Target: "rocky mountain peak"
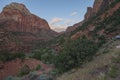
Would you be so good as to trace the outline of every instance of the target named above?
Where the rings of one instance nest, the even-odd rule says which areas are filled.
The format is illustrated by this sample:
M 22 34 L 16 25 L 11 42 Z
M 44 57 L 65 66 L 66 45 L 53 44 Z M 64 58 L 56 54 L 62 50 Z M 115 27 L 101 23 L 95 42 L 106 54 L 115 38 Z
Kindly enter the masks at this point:
M 84 20 L 88 20 L 91 16 L 92 14 L 92 7 L 87 7 L 87 11 L 84 17 L 86 19 Z
M 7 5 L 7 6 L 4 7 L 3 12 L 10 12 L 19 11 L 21 13 L 28 15 L 30 14 L 30 12 L 26 7 L 25 5 L 20 3 L 12 2 L 12 3 Z
M 15 3 L 15 2 L 10 4 L 6 6 L 5 6 L 0 14 L 0 31 L 2 31 L 8 34 L 5 34 L 4 38 L 1 38 L 2 41 L 4 41 L 3 46 L 0 46 L 0 49 L 6 49 L 10 51 L 16 51 L 21 50 L 25 52 L 27 52 L 27 50 L 31 50 L 32 49 L 28 49 L 32 47 L 33 49 L 33 44 L 36 45 L 36 42 L 39 41 L 47 41 L 52 39 L 57 36 L 57 33 L 50 29 L 50 28 L 47 21 L 31 13 L 30 12 L 26 7 L 25 5 L 20 3 Z M 10 39 L 13 38 L 13 41 Z M 19 42 L 16 42 L 17 41 Z
M 17 3 L 14 2 L 10 4 L 4 7 L 2 13 L 0 15 L 0 21 L 5 22 L 5 21 L 7 22 L 6 25 L 7 27 L 5 28 L 9 31 L 15 31 L 26 32 L 35 33 L 39 32 L 40 29 L 43 29 L 50 30 L 50 28 L 46 20 L 43 19 L 31 13 L 30 12 L 26 7 L 24 4 L 18 3 Z
M 89 7 L 88 6 L 87 11 L 84 17 L 84 21 L 86 21 L 100 13 L 105 9 L 107 8 L 105 7 L 108 7 L 111 3 L 112 2 L 115 0 L 95 0 L 93 6 L 94 7 Z

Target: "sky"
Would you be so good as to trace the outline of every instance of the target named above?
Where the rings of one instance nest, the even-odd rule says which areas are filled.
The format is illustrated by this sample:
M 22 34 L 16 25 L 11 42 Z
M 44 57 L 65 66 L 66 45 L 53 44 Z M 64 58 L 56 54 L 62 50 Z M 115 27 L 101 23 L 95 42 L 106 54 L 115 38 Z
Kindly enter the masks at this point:
M 32 13 L 46 20 L 51 28 L 52 29 L 58 32 L 64 31 L 68 26 L 72 26 L 74 24 L 79 22 L 83 20 L 84 18 L 85 12 L 86 14 L 87 7 L 93 6 L 94 0 L 0 0 L 0 12 L 2 11 L 3 7 L 11 3 L 11 2 L 15 2 L 24 4 L 29 10 Z

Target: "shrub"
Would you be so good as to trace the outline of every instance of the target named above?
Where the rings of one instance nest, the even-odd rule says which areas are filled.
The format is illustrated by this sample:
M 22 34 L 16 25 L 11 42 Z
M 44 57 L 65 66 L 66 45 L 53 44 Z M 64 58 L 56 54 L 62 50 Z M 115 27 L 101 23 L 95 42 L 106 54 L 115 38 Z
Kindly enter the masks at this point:
M 34 58 L 40 60 L 41 60 L 41 57 L 43 53 L 42 54 L 41 50 L 37 51 L 34 51 L 32 54 L 32 58 Z
M 34 72 L 30 72 L 32 73 L 29 73 L 27 77 L 28 77 L 29 80 L 37 80 L 35 79 L 39 76 Z
M 23 76 L 24 75 L 29 74 L 30 70 L 31 71 L 28 65 L 24 65 L 21 69 L 19 75 L 19 76 Z
M 9 76 L 4 79 L 5 80 L 22 80 L 20 78 L 12 76 Z
M 14 55 L 12 55 L 9 51 L 5 50 L 1 50 L 3 51 L 0 51 L 0 60 L 5 62 L 6 61 L 12 60 L 15 59 Z
M 56 77 L 57 73 L 58 75 L 58 70 L 56 69 L 52 69 L 49 73 L 52 77 Z
M 35 70 L 40 70 L 41 69 L 41 65 L 39 64 L 37 65 Z
M 24 58 L 25 60 L 25 53 L 19 52 L 15 53 L 13 53 L 13 55 L 15 58 L 19 58 L 23 60 Z
M 100 36 L 98 36 L 98 47 L 100 47 L 106 42 L 106 38 L 102 35 Z
M 119 2 L 120 2 L 120 0 L 116 0 L 110 4 L 111 9 L 112 8 Z
M 39 80 L 53 80 L 49 75 L 45 74 L 41 74 L 38 79 Z
M 49 53 L 49 49 L 46 48 L 42 49 L 44 48 L 40 48 L 40 49 L 33 52 L 32 57 L 35 58 L 39 60 L 41 60 L 41 56 L 46 53 Z
M 25 54 L 20 52 L 13 53 L 6 50 L 2 50 L 1 52 L 0 50 L 0 60 L 5 62 L 8 61 L 12 60 L 16 58 L 24 59 L 25 58 Z
M 55 59 L 55 55 L 51 53 L 46 53 L 41 56 L 41 60 L 45 63 L 49 64 L 53 63 Z
M 41 49 L 38 51 L 33 52 L 32 58 L 33 58 L 43 61 L 45 63 L 53 63 L 55 55 L 55 53 L 54 55 L 50 49 Z
M 10 76 L 9 76 L 4 80 L 15 80 L 14 77 Z

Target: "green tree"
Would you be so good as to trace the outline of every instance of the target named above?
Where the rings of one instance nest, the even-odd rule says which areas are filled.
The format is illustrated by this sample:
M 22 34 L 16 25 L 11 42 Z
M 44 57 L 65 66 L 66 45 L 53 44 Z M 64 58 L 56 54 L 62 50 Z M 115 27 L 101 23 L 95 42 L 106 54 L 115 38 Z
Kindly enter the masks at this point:
M 73 40 L 68 40 L 68 42 L 67 42 L 62 46 L 64 46 L 61 52 L 57 57 L 56 60 L 55 65 L 61 73 L 69 70 L 76 67 L 80 66 L 85 62 L 86 62 L 90 61 L 95 53 L 96 53 L 97 49 L 97 44 L 91 41 L 86 39 L 87 38 L 74 40 L 72 41 Z

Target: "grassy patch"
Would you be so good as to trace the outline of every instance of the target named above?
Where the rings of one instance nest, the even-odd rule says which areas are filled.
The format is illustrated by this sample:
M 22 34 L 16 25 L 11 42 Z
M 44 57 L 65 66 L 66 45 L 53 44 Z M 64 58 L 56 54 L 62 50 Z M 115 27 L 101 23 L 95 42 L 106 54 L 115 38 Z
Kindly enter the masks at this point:
M 110 67 L 108 74 L 108 76 L 110 76 L 112 78 L 116 78 L 118 74 L 118 70 L 117 66 L 113 65 L 115 66 Z

